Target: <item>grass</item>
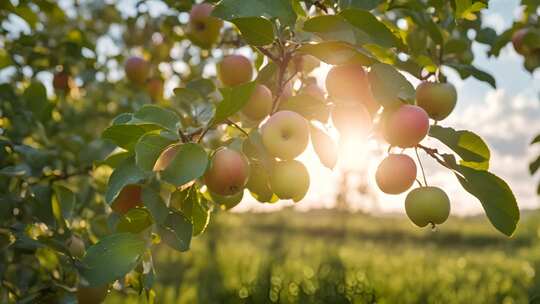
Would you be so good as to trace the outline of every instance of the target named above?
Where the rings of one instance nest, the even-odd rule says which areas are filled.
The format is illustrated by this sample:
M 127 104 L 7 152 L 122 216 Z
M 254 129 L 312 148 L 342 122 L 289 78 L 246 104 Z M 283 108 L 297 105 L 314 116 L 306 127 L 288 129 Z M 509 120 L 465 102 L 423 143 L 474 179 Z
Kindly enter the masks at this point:
M 373 217 L 365 215 L 320 210 L 303 213 L 286 210 L 277 213 L 248 214 L 218 213 L 204 235 L 193 240 L 192 249 L 186 253 L 177 253 L 163 246 L 154 251 L 154 260 L 157 269 L 156 294 L 159 303 L 424 303 L 528 303 L 533 296 L 540 293 L 540 245 L 537 238 L 540 233 L 540 212 L 529 212 L 522 215 L 522 221 L 515 235 L 509 239 L 494 230 L 484 217 L 464 218 L 452 218 L 436 230 L 414 228 L 407 219 L 401 216 Z M 134 294 L 120 294 L 114 291 L 108 298 L 106 303 L 146 303 L 145 299 Z

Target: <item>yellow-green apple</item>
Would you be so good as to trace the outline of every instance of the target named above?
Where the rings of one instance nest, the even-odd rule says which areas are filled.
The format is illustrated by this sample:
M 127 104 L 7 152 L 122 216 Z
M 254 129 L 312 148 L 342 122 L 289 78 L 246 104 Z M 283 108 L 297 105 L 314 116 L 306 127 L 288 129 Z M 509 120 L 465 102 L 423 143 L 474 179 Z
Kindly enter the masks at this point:
M 305 166 L 300 162 L 296 160 L 287 160 L 283 161 L 279 161 L 275 163 L 270 176 L 270 187 L 275 194 L 281 199 L 291 199 L 297 202 L 303 198 L 309 189 L 310 179 L 309 174 Z
M 415 163 L 412 158 L 404 154 L 389 154 L 378 166 L 375 177 L 376 177 L 376 182 L 379 188 L 384 192 L 388 194 L 397 194 L 402 193 L 409 189 L 413 184 L 417 175 L 417 168 Z
M 70 236 L 65 242 L 65 244 L 71 256 L 79 258 L 83 257 L 85 253 L 85 245 L 84 241 L 80 238 L 74 235 Z
M 444 223 L 450 215 L 450 201 L 446 193 L 441 189 L 437 187 L 421 187 L 411 190 L 406 198 L 405 203 L 406 214 L 414 224 L 420 227 L 424 227 L 429 224 L 435 225 Z
M 108 286 L 89 287 L 79 286 L 77 289 L 77 304 L 97 304 L 102 303 L 105 299 L 107 295 L 108 291 Z
M 221 19 L 211 16 L 214 7 L 208 3 L 193 4 L 190 15 L 187 32 L 188 32 L 188 36 L 193 43 L 203 48 L 209 48 L 217 42 L 223 22 Z
M 241 111 L 248 119 L 255 121 L 259 121 L 269 115 L 272 110 L 273 103 L 272 92 L 265 85 L 257 84 L 251 96 L 247 102 L 244 106 Z
M 121 191 L 115 200 L 112 202 L 111 207 L 114 211 L 120 214 L 125 214 L 131 209 L 136 207 L 142 205 L 142 190 L 140 185 L 126 185 Z
M 214 193 L 210 191 L 208 191 L 208 195 L 209 195 L 211 200 L 222 208 L 222 209 L 227 210 L 231 209 L 238 205 L 242 200 L 243 196 L 243 191 L 238 191 L 238 192 L 234 194 L 229 196 L 225 196 Z
M 136 56 L 132 56 L 125 63 L 125 72 L 128 79 L 132 82 L 138 85 L 144 85 L 146 81 L 150 71 L 150 67 L 148 62 L 144 59 Z
M 208 189 L 212 192 L 220 195 L 227 196 L 233 195 L 242 190 L 246 185 L 249 175 L 249 165 L 246 157 L 241 152 L 228 148 L 224 147 L 219 149 L 214 153 L 209 166 L 204 176 L 204 181 Z
M 250 163 L 250 175 L 246 187 L 251 193 L 253 197 L 257 200 L 261 202 L 267 202 L 272 199 L 273 193 L 270 188 L 269 181 L 269 175 L 266 169 L 261 165 L 257 163 Z
M 221 62 L 217 64 L 217 74 L 219 79 L 223 85 L 228 86 L 234 86 L 242 84 L 251 81 L 253 74 L 253 68 L 251 63 L 247 57 L 240 55 L 228 55 L 223 58 Z
M 455 87 L 449 83 L 443 83 L 423 82 L 416 88 L 416 99 L 417 105 L 424 109 L 432 119 L 439 121 L 448 117 L 455 107 L 457 100 L 457 93 Z
M 389 113 L 384 122 L 384 137 L 390 145 L 405 148 L 416 146 L 427 134 L 429 130 L 429 117 L 425 110 L 418 106 L 412 105 L 403 105 L 391 113 Z
M 305 118 L 293 111 L 279 111 L 271 116 L 262 127 L 261 132 L 263 145 L 272 156 L 282 159 L 282 160 L 293 159 L 302 153 L 306 149 L 309 139 L 309 125 Z

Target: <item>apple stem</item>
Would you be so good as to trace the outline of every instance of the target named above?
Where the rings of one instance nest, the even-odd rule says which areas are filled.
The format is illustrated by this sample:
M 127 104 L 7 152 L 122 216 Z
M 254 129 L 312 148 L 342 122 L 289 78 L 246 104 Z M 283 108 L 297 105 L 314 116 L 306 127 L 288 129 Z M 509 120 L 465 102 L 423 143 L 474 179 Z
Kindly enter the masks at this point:
M 432 232 L 436 232 L 437 230 L 437 226 L 432 222 L 430 222 L 431 226 L 431 230 Z
M 240 131 L 247 137 L 249 137 L 249 135 L 244 129 L 234 122 L 229 119 L 226 120 L 226 121 L 228 125 L 232 126 L 239 130 Z
M 418 161 L 418 162 L 420 166 L 424 181 L 424 183 L 426 187 L 428 186 L 427 179 L 425 173 L 424 168 L 418 153 L 418 149 L 419 148 L 415 147 L 415 153 L 417 157 Z

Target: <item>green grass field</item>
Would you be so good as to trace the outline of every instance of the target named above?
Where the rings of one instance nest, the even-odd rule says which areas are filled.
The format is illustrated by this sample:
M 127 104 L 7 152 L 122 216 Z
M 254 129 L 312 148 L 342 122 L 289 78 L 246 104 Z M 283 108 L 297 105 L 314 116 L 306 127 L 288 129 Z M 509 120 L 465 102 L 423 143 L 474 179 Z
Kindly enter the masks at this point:
M 281 212 L 266 214 L 248 214 L 220 213 L 215 217 L 204 236 L 194 239 L 191 251 L 181 254 L 160 246 L 153 256 L 157 267 L 156 295 L 159 303 L 435 303 L 528 303 L 540 290 L 540 212 L 526 212 L 514 237 L 508 239 L 494 230 L 484 217 L 460 219 L 452 218 L 436 230 L 414 228 L 407 219 L 401 216 L 375 217 L 331 211 L 315 211 L 303 213 L 286 210 Z M 113 292 L 105 303 L 146 303 L 145 299 L 134 294 L 126 295 Z

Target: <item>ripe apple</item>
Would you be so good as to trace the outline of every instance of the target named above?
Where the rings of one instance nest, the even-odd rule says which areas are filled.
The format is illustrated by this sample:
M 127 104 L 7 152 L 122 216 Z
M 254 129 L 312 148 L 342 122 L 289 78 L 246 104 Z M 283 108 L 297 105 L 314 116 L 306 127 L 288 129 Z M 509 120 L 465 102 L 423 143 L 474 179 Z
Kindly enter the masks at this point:
M 384 124 L 384 136 L 388 143 L 394 146 L 398 146 L 402 148 L 412 147 L 418 144 L 427 134 L 429 130 L 429 117 L 425 110 L 420 107 L 413 105 L 403 105 L 396 110 L 388 115 Z
M 267 202 L 272 199 L 273 193 L 269 185 L 269 175 L 265 168 L 261 165 L 256 163 L 250 163 L 250 175 L 246 187 L 251 193 L 254 198 L 260 202 Z
M 282 159 L 282 160 L 293 159 L 302 153 L 306 149 L 309 139 L 309 125 L 305 118 L 293 111 L 279 111 L 272 115 L 262 127 L 261 132 L 263 145 L 272 156 Z
M 217 42 L 223 22 L 221 19 L 211 16 L 211 14 L 214 8 L 210 3 L 200 3 L 192 6 L 187 32 L 191 41 L 202 48 L 209 48 Z
M 424 109 L 432 119 L 439 121 L 445 119 L 453 110 L 457 101 L 457 93 L 455 87 L 449 83 L 441 83 L 423 82 L 416 88 L 416 99 L 417 105 Z
M 332 67 L 326 77 L 326 89 L 330 97 L 335 101 L 357 102 L 362 104 L 367 108 L 370 113 L 374 113 L 381 107 L 374 99 L 371 92 L 368 78 L 363 66 L 358 64 L 351 64 Z
M 85 245 L 84 241 L 80 238 L 74 235 L 73 235 L 65 241 L 65 245 L 70 253 L 73 257 L 81 258 L 84 256 L 85 252 Z
M 125 72 L 128 79 L 132 82 L 138 85 L 144 85 L 148 76 L 150 71 L 150 67 L 147 61 L 142 58 L 134 56 L 128 59 L 125 63 Z
M 238 192 L 234 194 L 229 196 L 225 196 L 210 192 L 209 190 L 208 192 L 211 200 L 225 210 L 229 210 L 233 208 L 239 204 L 242 200 L 243 196 L 243 191 L 238 191 Z
M 343 104 L 336 104 L 332 110 L 331 114 L 333 123 L 340 133 L 341 136 L 360 135 L 362 138 L 368 135 L 372 127 L 372 119 L 370 114 L 363 104 L 353 103 L 345 103 Z
M 54 74 L 53 79 L 53 88 L 60 91 L 68 91 L 70 88 L 70 77 L 68 73 L 64 71 L 62 71 Z
M 153 102 L 159 102 L 163 99 L 163 95 L 164 85 L 163 80 L 159 78 L 153 78 L 148 81 L 147 86 L 147 91 Z
M 117 198 L 112 202 L 111 207 L 114 211 L 120 214 L 125 214 L 131 209 L 136 207 L 142 205 L 142 188 L 138 185 L 126 185 L 121 191 Z
M 240 112 L 249 119 L 255 121 L 259 121 L 261 120 L 271 113 L 273 104 L 272 92 L 265 85 L 257 84 L 254 91 L 249 99 Z
M 296 160 L 286 160 L 282 161 L 276 162 L 272 170 L 270 177 L 270 187 L 275 194 L 281 199 L 292 199 L 296 202 L 300 201 L 305 195 L 309 189 L 310 179 L 309 174 L 305 166 L 300 162 Z
M 210 165 L 204 176 L 204 180 L 206 185 L 211 192 L 221 195 L 228 196 L 233 195 L 242 190 L 246 185 L 249 175 L 249 165 L 245 156 L 241 153 L 229 148 L 224 147 L 217 150 L 214 154 L 210 163 Z
M 249 59 L 241 55 L 228 55 L 223 58 L 221 62 L 217 64 L 217 75 L 222 84 L 226 86 L 234 86 L 242 84 L 251 81 L 253 74 L 253 68 Z
M 102 303 L 105 299 L 107 295 L 108 291 L 108 286 L 89 287 L 79 286 L 77 289 L 77 303 L 82 304 L 97 304 Z
M 376 173 L 376 182 L 379 188 L 384 192 L 388 194 L 398 194 L 406 191 L 412 186 L 416 178 L 417 172 L 417 168 L 415 163 L 412 158 L 404 154 L 389 154 L 378 166 Z
M 520 54 L 525 55 L 529 54 L 531 50 L 523 43 L 524 38 L 527 33 L 528 33 L 529 29 L 527 28 L 521 28 L 513 33 L 512 38 L 512 43 L 516 52 Z
M 445 222 L 449 216 L 450 210 L 450 200 L 444 191 L 437 187 L 421 187 L 413 190 L 407 195 L 405 202 L 406 213 L 410 220 L 416 225 L 420 227 L 424 227 L 431 223 L 432 225 L 441 224 Z

